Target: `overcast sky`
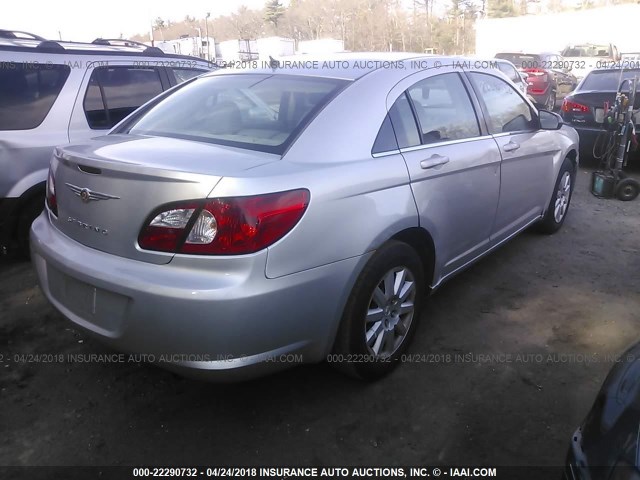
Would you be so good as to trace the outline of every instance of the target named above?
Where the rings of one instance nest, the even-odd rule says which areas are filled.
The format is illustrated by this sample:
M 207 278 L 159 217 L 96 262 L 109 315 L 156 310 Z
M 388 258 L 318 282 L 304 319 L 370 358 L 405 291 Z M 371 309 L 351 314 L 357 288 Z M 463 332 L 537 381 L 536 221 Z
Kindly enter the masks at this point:
M 62 2 L 47 0 L 0 0 L 2 4 L 0 16 L 0 29 L 22 30 L 51 39 L 58 39 L 60 31 L 63 40 L 90 41 L 98 37 L 107 38 L 117 38 L 122 34 L 126 37 L 139 33 L 149 32 L 151 21 L 158 17 L 178 21 L 189 15 L 203 19 L 207 12 L 211 12 L 211 18 L 236 11 L 239 6 L 244 5 L 250 8 L 261 8 L 266 0 L 109 0 L 105 1 L 85 0 L 66 0 Z

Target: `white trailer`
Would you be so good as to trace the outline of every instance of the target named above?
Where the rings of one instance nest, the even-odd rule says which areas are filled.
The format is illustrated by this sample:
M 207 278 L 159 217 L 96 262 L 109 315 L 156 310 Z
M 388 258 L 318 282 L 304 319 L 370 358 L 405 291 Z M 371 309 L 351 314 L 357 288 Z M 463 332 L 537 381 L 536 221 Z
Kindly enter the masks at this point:
M 214 52 L 214 48 L 215 42 L 213 37 L 197 37 L 183 37 L 174 40 L 156 41 L 155 45 L 166 53 L 186 55 L 202 58 L 207 58 L 207 41 L 211 46 L 210 54 L 213 58 Z
M 268 61 L 270 57 L 277 58 L 277 57 L 293 55 L 295 54 L 295 42 L 293 39 L 275 36 L 271 37 L 260 38 L 256 40 L 259 59 L 261 60 Z
M 638 24 L 640 17 L 640 5 L 626 4 L 614 6 L 550 14 L 527 15 L 516 17 L 488 19 L 480 19 L 476 24 L 476 55 L 489 58 L 500 52 L 516 52 L 533 53 L 546 51 L 553 52 L 560 52 L 569 44 L 615 44 L 620 52 L 640 51 L 640 41 L 637 34 Z
M 341 40 L 326 38 L 322 39 L 303 41 L 298 42 L 298 48 L 297 53 L 302 54 L 316 54 L 333 53 L 344 52 L 344 42 Z
M 243 61 L 258 60 L 258 48 L 256 40 L 250 40 L 237 39 L 220 42 L 216 46 L 216 56 L 226 62 Z

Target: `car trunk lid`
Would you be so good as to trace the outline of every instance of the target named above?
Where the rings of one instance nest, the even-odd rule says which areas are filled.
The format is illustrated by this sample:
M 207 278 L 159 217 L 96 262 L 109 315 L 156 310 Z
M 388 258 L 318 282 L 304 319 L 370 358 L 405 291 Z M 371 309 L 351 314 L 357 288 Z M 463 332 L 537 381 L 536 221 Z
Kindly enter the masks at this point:
M 111 135 L 96 139 L 91 143 L 58 148 L 52 164 L 54 171 L 58 216 L 52 220 L 58 229 L 79 243 L 101 251 L 128 258 L 155 263 L 168 263 L 174 254 L 144 251 L 137 244 L 138 235 L 153 211 L 163 205 L 174 202 L 206 198 L 223 176 L 234 176 L 245 170 L 280 159 L 275 155 L 179 139 L 125 135 Z
M 608 103 L 609 109 L 613 107 L 615 101 L 616 93 L 603 91 L 579 91 L 567 97 L 563 103 L 562 112 L 561 112 L 565 122 L 578 126 L 597 128 L 604 128 L 605 104 Z M 636 94 L 634 109 L 640 108 L 640 94 Z M 636 123 L 640 120 L 636 116 Z

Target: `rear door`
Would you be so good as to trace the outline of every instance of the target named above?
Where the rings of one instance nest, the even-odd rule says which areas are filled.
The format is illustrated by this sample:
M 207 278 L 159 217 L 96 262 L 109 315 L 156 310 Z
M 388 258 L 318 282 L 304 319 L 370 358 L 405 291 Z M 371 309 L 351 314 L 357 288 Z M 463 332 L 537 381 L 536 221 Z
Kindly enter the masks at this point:
M 97 61 L 89 65 L 75 103 L 69 126 L 69 137 L 71 143 L 83 142 L 91 138 L 105 134 L 121 120 L 145 103 L 161 93 L 170 86 L 165 68 L 146 66 L 135 66 L 128 62 L 122 62 L 118 63 L 109 61 L 107 65 Z
M 555 132 L 543 131 L 539 129 L 539 122 L 535 112 L 514 87 L 500 78 L 487 72 L 469 72 L 467 74 L 479 99 L 487 121 L 487 126 L 499 149 L 502 157 L 500 189 L 500 195 L 492 237 L 493 243 L 501 241 L 530 223 L 541 215 L 548 199 L 549 186 L 553 180 L 553 155 L 559 148 L 554 140 Z
M 495 143 L 480 125 L 463 77 L 451 67 L 440 68 L 410 76 L 394 88 L 388 98 L 389 107 L 393 109 L 391 118 L 401 151 L 408 168 L 412 189 L 419 213 L 421 225 L 430 232 L 436 245 L 436 270 L 441 275 L 434 282 L 455 271 L 477 256 L 488 247 L 499 194 L 499 175 L 500 155 Z

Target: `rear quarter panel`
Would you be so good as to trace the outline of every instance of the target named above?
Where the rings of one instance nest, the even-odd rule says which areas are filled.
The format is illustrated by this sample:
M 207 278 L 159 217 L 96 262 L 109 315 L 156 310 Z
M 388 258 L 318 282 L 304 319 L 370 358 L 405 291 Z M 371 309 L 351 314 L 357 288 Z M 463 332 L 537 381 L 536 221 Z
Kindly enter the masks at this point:
M 408 73 L 387 69 L 367 75 L 349 86 L 321 111 L 284 155 L 282 160 L 243 173 L 241 178 L 224 177 L 213 191 L 212 196 L 242 195 L 306 188 L 312 193 L 307 211 L 297 226 L 281 240 L 269 248 L 266 274 L 270 279 L 365 254 L 377 248 L 396 233 L 406 228 L 418 226 L 417 211 L 409 183 L 407 168 L 400 154 L 374 158 L 371 152 L 375 139 L 387 113 L 386 95 L 395 83 Z

